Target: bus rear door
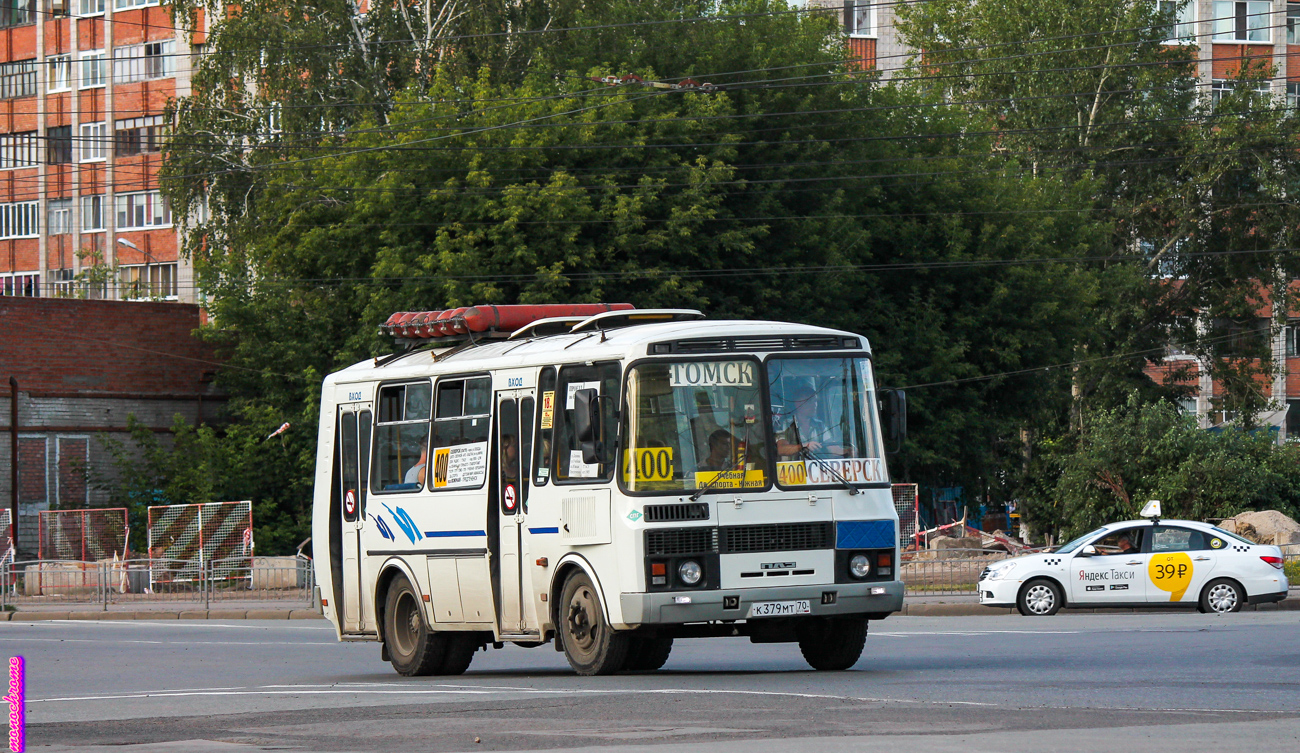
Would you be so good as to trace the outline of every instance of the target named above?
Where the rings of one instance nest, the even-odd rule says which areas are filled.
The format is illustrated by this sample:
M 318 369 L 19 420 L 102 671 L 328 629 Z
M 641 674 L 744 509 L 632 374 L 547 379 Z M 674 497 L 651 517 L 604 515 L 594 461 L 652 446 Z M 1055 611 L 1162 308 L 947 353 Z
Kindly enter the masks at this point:
M 497 590 L 500 633 L 504 635 L 534 634 L 539 630 L 531 602 L 530 567 L 526 566 L 528 496 L 535 410 L 534 390 L 498 391 L 497 396 L 498 415 L 496 489 L 499 531 L 497 556 L 499 562 Z
M 372 428 L 372 413 L 370 403 L 353 403 L 340 406 L 337 447 L 340 454 L 339 471 L 343 502 L 341 506 L 342 523 L 343 599 L 342 621 L 344 633 L 374 632 L 366 631 L 365 598 L 361 569 L 362 561 L 362 534 L 366 518 L 366 504 L 369 470 L 369 452 Z

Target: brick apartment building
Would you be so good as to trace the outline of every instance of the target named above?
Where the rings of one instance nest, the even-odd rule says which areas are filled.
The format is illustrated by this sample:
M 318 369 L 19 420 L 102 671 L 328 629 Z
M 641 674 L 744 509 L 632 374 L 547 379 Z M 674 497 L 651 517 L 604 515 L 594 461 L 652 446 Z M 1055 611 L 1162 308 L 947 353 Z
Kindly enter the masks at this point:
M 29 297 L 0 297 L 0 469 L 0 504 L 7 509 L 11 503 L 12 428 L 10 376 L 18 382 L 17 450 L 20 554 L 35 552 L 36 520 L 40 510 L 104 506 L 108 494 L 95 488 L 94 480 L 112 479 L 114 468 L 102 441 L 105 436 L 124 438 L 129 414 L 165 438 L 177 414 L 195 424 L 216 419 L 224 398 L 214 390 L 215 360 L 210 348 L 192 336 L 202 317 L 197 305 L 173 303 L 38 299 Z M 0 551 L 4 550 L 8 531 L 0 531 Z
M 168 99 L 188 94 L 193 52 L 201 49 L 203 34 L 191 35 L 174 27 L 168 10 L 156 0 L 4 0 L 0 9 L 0 295 L 28 297 L 74 296 L 123 300 L 193 300 L 192 269 L 178 253 L 180 218 L 174 218 L 158 192 L 157 176 L 165 128 L 163 117 Z

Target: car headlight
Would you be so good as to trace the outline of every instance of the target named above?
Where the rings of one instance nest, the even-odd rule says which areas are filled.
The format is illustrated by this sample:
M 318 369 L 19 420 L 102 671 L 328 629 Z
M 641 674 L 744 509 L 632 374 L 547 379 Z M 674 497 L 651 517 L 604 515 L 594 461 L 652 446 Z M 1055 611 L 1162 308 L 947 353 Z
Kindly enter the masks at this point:
M 868 557 L 863 554 L 856 554 L 849 560 L 848 567 L 851 575 L 856 578 L 866 578 L 870 571 L 870 565 Z
M 683 583 L 694 586 L 699 583 L 702 577 L 702 569 L 698 562 L 691 560 L 682 562 L 679 568 L 679 576 Z
M 998 580 L 1007 577 L 1016 567 L 1018 563 L 1012 562 L 1008 562 L 1004 564 L 992 566 L 988 576 L 988 580 Z

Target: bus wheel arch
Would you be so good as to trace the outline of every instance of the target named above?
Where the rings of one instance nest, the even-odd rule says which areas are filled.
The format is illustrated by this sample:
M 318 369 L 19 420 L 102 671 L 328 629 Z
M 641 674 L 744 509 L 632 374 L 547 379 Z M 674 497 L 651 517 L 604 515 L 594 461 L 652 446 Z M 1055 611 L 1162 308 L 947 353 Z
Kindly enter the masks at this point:
M 558 635 L 558 630 L 562 617 L 560 613 L 562 593 L 569 578 L 576 573 L 583 573 L 590 579 L 598 593 L 605 619 L 609 622 L 609 610 L 608 599 L 603 585 L 588 561 L 579 554 L 569 553 L 564 556 L 554 570 L 548 591 L 551 607 L 550 611 L 552 627 L 556 632 L 556 650 L 561 652 L 562 648 Z
M 385 641 L 384 630 L 384 615 L 389 589 L 398 575 L 404 576 L 408 581 L 413 589 L 419 592 L 419 583 L 410 567 L 404 560 L 394 558 L 386 561 L 381 565 L 379 575 L 376 579 L 375 591 L 373 595 L 376 632 L 381 641 Z M 430 619 L 425 606 L 425 620 Z M 428 604 L 421 595 L 421 604 Z

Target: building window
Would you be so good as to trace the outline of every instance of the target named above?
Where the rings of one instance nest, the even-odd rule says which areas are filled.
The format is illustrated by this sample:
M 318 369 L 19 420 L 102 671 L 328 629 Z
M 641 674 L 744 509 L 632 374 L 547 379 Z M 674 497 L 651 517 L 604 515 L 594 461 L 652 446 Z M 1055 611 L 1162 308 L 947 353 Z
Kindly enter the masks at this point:
M 40 297 L 40 277 L 38 273 L 20 274 L 0 274 L 0 295 L 28 297 Z
M 69 298 L 74 296 L 76 292 L 77 284 L 75 273 L 72 269 L 60 269 L 56 270 L 50 270 L 51 276 L 51 284 L 55 297 Z
M 1237 82 L 1234 80 L 1213 80 L 1211 83 L 1211 99 L 1212 105 L 1217 107 L 1222 97 L 1236 89 Z M 1251 82 L 1248 88 L 1253 90 L 1258 93 L 1266 95 L 1271 92 L 1271 85 L 1268 80 Z
M 115 140 L 115 156 L 122 157 L 162 151 L 163 116 L 149 116 L 151 117 L 138 118 L 116 121 Z
M 52 17 L 65 17 L 69 15 L 69 8 L 72 0 L 49 0 L 49 15 Z
M 1286 91 L 1287 107 L 1291 109 L 1295 109 L 1300 108 L 1300 82 L 1288 82 Z
M 71 199 L 55 199 L 49 201 L 47 207 L 47 235 L 60 235 L 72 233 L 72 209 L 73 203 Z
M 107 125 L 103 122 L 97 123 L 81 124 L 80 129 L 80 162 L 98 161 L 107 159 Z
M 122 10 L 136 7 L 155 6 L 160 4 L 160 0 L 115 0 L 114 5 L 115 10 Z
M 0 64 L 0 99 L 5 99 L 29 96 L 35 96 L 37 89 L 37 63 L 34 59 Z
M 1272 4 L 1267 0 L 1215 0 L 1213 8 L 1214 16 L 1214 41 L 1270 42 Z
M 60 126 L 47 129 L 47 164 L 64 164 L 72 162 L 72 133 L 71 126 Z
M 174 71 L 174 40 L 166 40 L 145 44 L 115 48 L 113 52 L 114 82 L 121 83 L 166 77 Z
M 1300 3 L 1288 3 L 1287 8 L 1287 29 L 1286 40 L 1288 44 L 1298 44 L 1297 39 L 1297 26 L 1300 26 Z
M 81 77 L 80 88 L 90 88 L 105 85 L 105 54 L 101 51 L 82 53 L 81 62 Z
M 0 28 L 5 28 L 34 23 L 33 0 L 0 0 Z
M 0 169 L 8 169 L 30 167 L 36 166 L 39 160 L 38 149 L 38 141 L 36 131 L 10 134 L 0 134 Z
M 1165 34 L 1165 41 L 1172 44 L 1187 43 L 1193 44 L 1197 42 L 1196 19 L 1196 10 L 1197 0 L 1159 0 L 1159 11 L 1167 19 L 1168 29 Z
M 177 298 L 177 263 L 163 263 L 162 264 L 128 265 L 119 267 L 121 297 L 126 300 L 154 298 Z
M 72 78 L 72 60 L 71 55 L 59 55 L 46 58 L 48 69 L 48 91 L 53 92 L 70 90 Z
M 105 230 L 105 214 L 104 210 L 105 196 L 101 195 L 82 196 L 82 211 L 81 218 L 82 232 L 92 232 Z
M 14 203 L 0 204 L 0 238 L 5 239 L 29 237 L 35 237 L 39 235 L 39 202 L 31 201 Z
M 89 16 L 103 14 L 105 11 L 105 0 L 79 0 L 78 10 L 80 16 Z
M 844 0 L 844 22 L 847 33 L 852 36 L 874 36 L 875 31 L 874 22 L 874 9 L 872 3 L 865 0 Z
M 115 198 L 116 203 L 117 229 L 129 229 L 172 225 L 171 213 L 167 202 L 158 191 L 118 194 Z

